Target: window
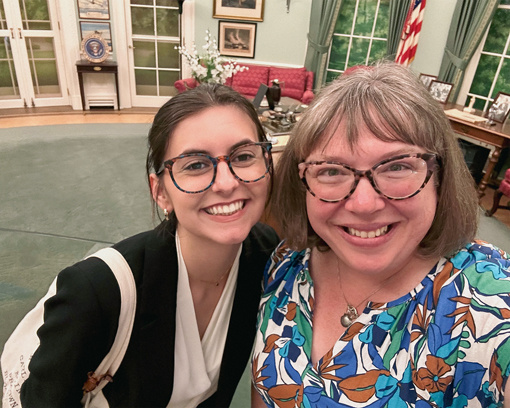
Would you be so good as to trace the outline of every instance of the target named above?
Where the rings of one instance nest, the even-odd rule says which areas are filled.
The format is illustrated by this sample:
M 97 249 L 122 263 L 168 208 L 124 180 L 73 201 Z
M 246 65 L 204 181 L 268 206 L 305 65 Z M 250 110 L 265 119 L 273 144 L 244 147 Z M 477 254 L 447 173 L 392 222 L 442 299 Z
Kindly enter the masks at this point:
M 349 67 L 361 64 L 369 64 L 374 61 L 382 58 L 386 55 L 387 41 L 387 33 L 389 22 L 389 0 L 343 0 L 336 24 L 328 58 L 327 81 L 331 81 Z
M 502 0 L 495 14 L 487 35 L 469 91 L 467 94 L 466 104 L 468 104 L 472 96 L 476 97 L 476 101 L 474 107 L 481 110 L 486 110 L 489 106 L 499 91 L 503 92 L 510 93 L 510 0 Z

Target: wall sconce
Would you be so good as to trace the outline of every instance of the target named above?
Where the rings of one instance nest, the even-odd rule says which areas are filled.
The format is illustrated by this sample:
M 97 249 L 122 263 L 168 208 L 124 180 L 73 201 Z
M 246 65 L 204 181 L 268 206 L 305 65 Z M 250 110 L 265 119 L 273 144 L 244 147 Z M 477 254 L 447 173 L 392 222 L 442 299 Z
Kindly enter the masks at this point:
M 290 11 L 290 4 L 291 0 L 286 0 L 286 3 L 287 13 L 291 12 Z

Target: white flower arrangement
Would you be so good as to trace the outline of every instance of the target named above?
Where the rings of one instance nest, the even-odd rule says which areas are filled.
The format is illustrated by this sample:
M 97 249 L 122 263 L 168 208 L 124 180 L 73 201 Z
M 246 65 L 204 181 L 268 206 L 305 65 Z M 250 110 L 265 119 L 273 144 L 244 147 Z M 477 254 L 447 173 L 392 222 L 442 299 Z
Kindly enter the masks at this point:
M 195 43 L 193 43 L 191 51 L 189 51 L 184 47 L 176 47 L 181 55 L 185 58 L 190 67 L 192 76 L 196 80 L 201 83 L 217 83 L 224 84 L 228 78 L 234 74 L 249 69 L 246 67 L 240 67 L 234 60 L 221 58 L 216 39 L 212 37 L 210 31 L 206 29 L 206 43 L 203 47 L 205 54 L 199 56 Z

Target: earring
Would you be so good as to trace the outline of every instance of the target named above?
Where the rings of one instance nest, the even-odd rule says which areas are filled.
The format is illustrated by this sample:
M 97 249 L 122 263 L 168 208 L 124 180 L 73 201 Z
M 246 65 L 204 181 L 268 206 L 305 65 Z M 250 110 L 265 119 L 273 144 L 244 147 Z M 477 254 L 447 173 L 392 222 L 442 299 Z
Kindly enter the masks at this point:
M 164 209 L 163 211 L 166 222 L 167 221 L 169 220 L 169 214 L 167 209 Z

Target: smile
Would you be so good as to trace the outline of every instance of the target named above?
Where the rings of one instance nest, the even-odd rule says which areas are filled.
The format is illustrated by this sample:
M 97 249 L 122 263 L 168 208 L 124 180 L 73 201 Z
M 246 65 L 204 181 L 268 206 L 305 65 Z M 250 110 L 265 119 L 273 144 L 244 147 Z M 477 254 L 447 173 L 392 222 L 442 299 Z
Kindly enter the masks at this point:
M 215 215 L 228 216 L 233 214 L 243 209 L 244 205 L 244 201 L 240 200 L 242 201 L 237 201 L 228 205 L 222 205 L 212 206 L 205 209 L 203 210 L 206 212 L 211 215 Z
M 384 235 L 388 232 L 389 226 L 385 226 L 372 231 L 363 231 L 357 230 L 353 228 L 346 228 L 346 230 L 350 235 L 362 238 L 373 238 L 378 237 Z

